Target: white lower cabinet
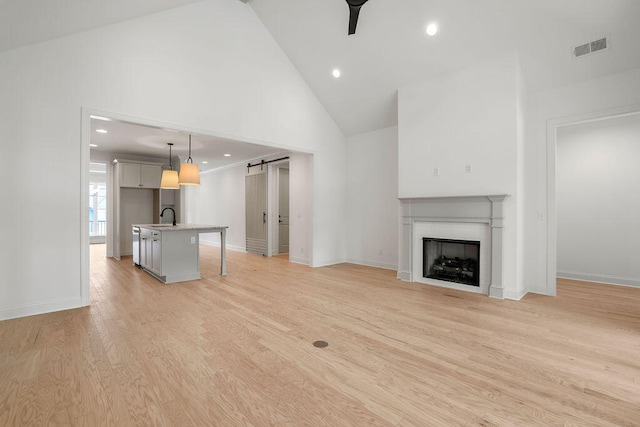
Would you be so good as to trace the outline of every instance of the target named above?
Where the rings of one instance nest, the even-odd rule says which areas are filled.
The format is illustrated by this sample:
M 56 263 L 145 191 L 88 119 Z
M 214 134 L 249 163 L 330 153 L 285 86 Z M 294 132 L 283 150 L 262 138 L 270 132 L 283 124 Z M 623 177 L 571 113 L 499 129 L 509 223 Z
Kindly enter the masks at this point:
M 197 231 L 173 229 L 162 231 L 140 227 L 140 264 L 145 270 L 164 283 L 171 283 L 183 281 L 200 279 L 199 264 L 198 235 Z
M 151 269 L 151 270 L 159 275 L 163 275 L 162 264 L 162 241 L 158 239 L 153 239 L 152 244 Z
M 140 265 L 146 270 L 148 270 L 158 275 L 162 275 L 162 260 L 161 255 L 162 251 L 162 247 L 161 243 L 162 233 L 158 231 L 146 229 L 142 228 L 140 234 L 141 241 L 140 244 Z

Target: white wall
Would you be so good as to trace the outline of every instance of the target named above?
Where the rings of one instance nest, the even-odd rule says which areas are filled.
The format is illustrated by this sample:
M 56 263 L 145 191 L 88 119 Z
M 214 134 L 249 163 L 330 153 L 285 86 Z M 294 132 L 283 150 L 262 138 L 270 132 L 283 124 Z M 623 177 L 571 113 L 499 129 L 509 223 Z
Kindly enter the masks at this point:
M 238 166 L 201 173 L 201 185 L 197 187 L 184 187 L 186 208 L 186 223 L 201 224 L 227 225 L 226 245 L 229 250 L 245 251 L 246 240 L 245 217 L 245 185 L 244 185 L 246 166 L 238 165 Z M 206 233 L 199 236 L 203 243 L 220 245 L 220 233 Z
M 466 195 L 515 194 L 516 189 L 517 89 L 517 59 L 514 55 L 490 61 L 414 86 L 400 89 L 398 93 L 399 198 Z M 471 165 L 472 173 L 465 173 L 465 165 Z M 439 176 L 434 176 L 435 168 L 439 169 Z
M 290 153 L 289 168 L 290 214 L 289 241 L 290 245 L 289 260 L 296 263 L 312 265 L 314 242 L 315 233 L 310 233 L 315 216 L 320 211 L 313 206 L 320 200 L 311 190 L 313 178 L 316 174 L 314 170 L 316 162 L 314 157 L 306 154 L 296 153 Z M 341 193 L 337 191 L 336 196 L 341 198 Z
M 5 158 L 29 160 L 25 162 L 9 162 L 0 174 L 7 182 L 16 173 L 29 177 L 3 189 L 3 198 L 9 207 L 0 223 L 0 235 L 4 244 L 0 249 L 0 319 L 75 307 L 88 303 L 88 296 L 81 286 L 88 277 L 88 249 L 80 245 L 84 238 L 85 196 L 81 187 L 83 162 L 88 162 L 88 126 L 82 127 L 82 108 L 151 122 L 172 124 L 172 128 L 265 144 L 314 154 L 312 191 L 313 195 L 313 220 L 308 231 L 313 244 L 311 264 L 318 265 L 344 260 L 344 241 L 346 150 L 344 137 L 249 6 L 236 0 L 209 0 L 122 23 L 10 51 L 0 54 L 0 139 Z
M 558 128 L 557 136 L 557 224 L 558 276 L 577 279 L 640 286 L 640 167 L 640 114 L 631 116 Z
M 400 89 L 398 93 L 398 153 L 399 171 L 398 192 L 400 198 L 510 194 L 504 205 L 505 222 L 504 235 L 503 274 L 506 298 L 519 299 L 526 292 L 518 256 L 518 231 L 521 214 L 517 211 L 520 204 L 518 190 L 523 177 L 518 168 L 523 144 L 522 81 L 516 53 L 505 57 L 493 59 L 421 84 Z M 466 173 L 466 165 L 471 165 L 471 173 Z M 439 169 L 436 177 L 434 169 Z
M 397 198 L 398 184 L 398 158 L 397 127 L 392 127 L 351 137 L 347 141 L 347 162 L 348 166 L 347 177 L 347 262 L 391 269 L 398 269 L 398 242 L 399 202 Z
M 527 289 L 531 292 L 554 294 L 556 266 L 555 251 L 555 204 L 548 201 L 555 198 L 555 125 L 575 122 L 591 118 L 616 114 L 626 111 L 640 111 L 640 68 L 630 71 L 563 87 L 551 89 L 530 95 L 528 123 L 532 125 L 527 129 L 525 151 L 525 191 L 527 195 L 525 218 L 525 239 L 526 245 L 525 280 Z

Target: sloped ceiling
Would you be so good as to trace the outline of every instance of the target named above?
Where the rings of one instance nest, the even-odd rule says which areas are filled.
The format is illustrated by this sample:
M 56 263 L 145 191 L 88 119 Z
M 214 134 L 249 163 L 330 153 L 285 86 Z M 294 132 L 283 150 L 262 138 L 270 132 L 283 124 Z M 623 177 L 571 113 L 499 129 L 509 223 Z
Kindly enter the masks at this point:
M 356 35 L 347 36 L 348 6 L 344 0 L 248 0 L 251 6 L 345 134 L 349 136 L 397 124 L 396 92 L 398 88 L 429 79 L 492 57 L 517 52 L 529 89 L 539 89 L 561 85 L 640 67 L 640 49 L 636 46 L 640 39 L 640 0 L 370 0 L 361 8 Z M 605 52 L 578 59 L 572 57 L 571 46 L 601 38 L 609 36 L 611 48 Z M 428 37 L 424 30 L 429 22 L 437 22 L 440 30 L 435 37 Z M 340 68 L 342 77 L 335 79 L 331 73 L 335 67 Z
M 19 47 L 89 30 L 200 1 L 199 0 L 56 0 L 0 0 L 0 52 Z
M 640 0 L 370 0 L 362 7 L 356 34 L 347 36 L 349 8 L 344 0 L 241 0 L 253 9 L 323 104 L 345 135 L 350 136 L 397 124 L 396 89 L 500 55 L 518 53 L 527 84 L 530 89 L 541 89 L 567 84 L 640 67 L 640 50 L 637 45 L 640 38 Z M 28 0 L 0 0 L 0 51 L 95 28 L 195 2 L 191 0 Z M 571 46 L 607 36 L 611 47 L 607 51 L 577 59 L 571 56 Z M 435 37 L 426 37 L 425 28 L 429 22 L 437 22 L 440 30 Z M 333 68 L 339 68 L 343 74 L 338 80 L 331 75 Z

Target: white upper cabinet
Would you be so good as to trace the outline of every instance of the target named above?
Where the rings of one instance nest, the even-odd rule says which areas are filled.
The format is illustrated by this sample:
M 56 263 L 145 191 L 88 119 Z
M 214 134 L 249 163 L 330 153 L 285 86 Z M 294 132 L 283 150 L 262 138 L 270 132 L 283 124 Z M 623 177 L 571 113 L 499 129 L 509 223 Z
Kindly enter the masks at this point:
M 160 165 L 139 163 L 120 162 L 120 175 L 119 177 L 120 187 L 147 188 L 156 189 L 160 188 L 162 170 Z
M 162 172 L 161 166 L 155 165 L 141 164 L 141 186 L 147 188 L 160 188 Z

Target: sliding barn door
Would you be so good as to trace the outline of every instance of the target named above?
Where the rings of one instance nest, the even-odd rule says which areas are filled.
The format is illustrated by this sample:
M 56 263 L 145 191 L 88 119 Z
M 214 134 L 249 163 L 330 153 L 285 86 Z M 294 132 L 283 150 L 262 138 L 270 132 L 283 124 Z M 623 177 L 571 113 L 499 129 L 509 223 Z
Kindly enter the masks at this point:
M 279 216 L 278 220 L 279 226 L 279 240 L 278 253 L 281 254 L 289 253 L 289 169 L 279 168 L 278 171 L 278 212 Z
M 246 249 L 248 253 L 267 255 L 267 222 L 268 218 L 267 205 L 267 173 L 265 172 L 252 174 L 245 177 L 246 222 Z

